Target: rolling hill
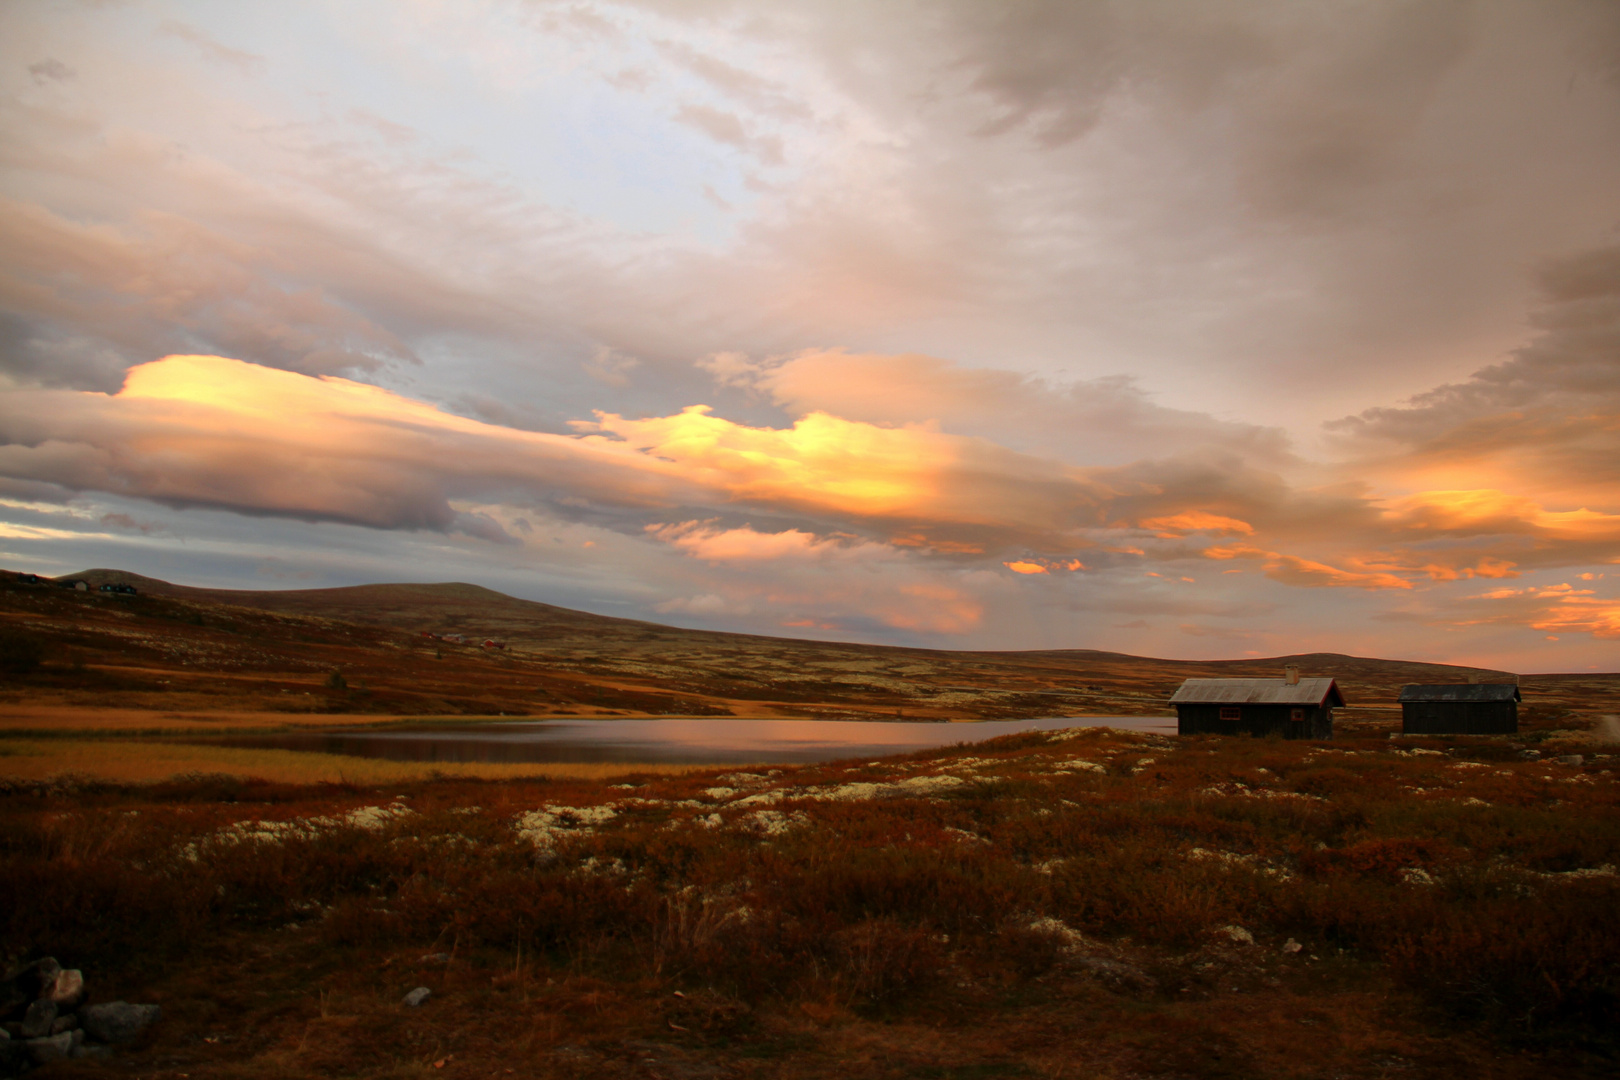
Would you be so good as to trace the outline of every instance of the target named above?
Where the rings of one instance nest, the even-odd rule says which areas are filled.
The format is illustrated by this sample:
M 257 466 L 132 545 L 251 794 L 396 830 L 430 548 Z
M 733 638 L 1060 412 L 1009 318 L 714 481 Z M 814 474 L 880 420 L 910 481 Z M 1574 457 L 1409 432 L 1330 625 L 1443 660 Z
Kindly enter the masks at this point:
M 712 715 L 954 719 L 1094 714 L 1165 714 L 1168 695 L 1183 678 L 1279 676 L 1285 663 L 1338 679 L 1350 705 L 1346 718 L 1386 716 L 1403 684 L 1512 678 L 1507 672 L 1322 653 L 1227 661 L 1179 661 L 1088 650 L 1002 652 L 937 650 L 825 642 L 692 630 L 582 612 L 512 597 L 468 583 L 386 584 L 311 590 L 266 591 L 195 588 L 116 570 L 95 569 L 68 577 L 136 586 L 135 597 L 12 583 L 0 595 L 0 620 L 43 646 L 45 661 L 36 672 L 7 679 L 0 703 L 138 709 L 434 715 Z M 1540 676 L 1525 680 L 1530 713 L 1567 710 L 1583 701 L 1583 686 L 1612 693 L 1610 676 Z M 482 648 L 488 638 L 506 647 Z

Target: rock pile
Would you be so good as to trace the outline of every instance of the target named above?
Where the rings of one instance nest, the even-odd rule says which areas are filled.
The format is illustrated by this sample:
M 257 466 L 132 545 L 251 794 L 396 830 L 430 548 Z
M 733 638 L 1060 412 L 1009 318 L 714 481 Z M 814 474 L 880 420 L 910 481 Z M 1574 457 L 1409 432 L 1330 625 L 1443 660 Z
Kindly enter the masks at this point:
M 160 1006 L 116 1002 L 87 1005 L 84 979 L 81 970 L 63 969 L 55 958 L 46 957 L 14 970 L 0 981 L 0 1077 L 18 1076 L 32 1067 L 60 1060 L 111 1056 L 111 1044 L 129 1042 L 159 1017 Z

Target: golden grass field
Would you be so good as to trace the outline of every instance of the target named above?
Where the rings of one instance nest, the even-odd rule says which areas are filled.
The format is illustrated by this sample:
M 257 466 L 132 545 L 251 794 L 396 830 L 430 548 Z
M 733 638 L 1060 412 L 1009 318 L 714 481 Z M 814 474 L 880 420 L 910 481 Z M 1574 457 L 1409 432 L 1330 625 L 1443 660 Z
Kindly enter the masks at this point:
M 295 785 L 340 784 L 395 784 L 442 776 L 486 779 L 547 778 L 607 780 L 635 773 L 677 774 L 704 768 L 696 765 L 618 765 L 602 763 L 551 763 L 541 764 L 400 762 L 311 752 L 210 746 L 131 739 L 52 738 L 46 739 L 9 738 L 0 741 L 0 776 L 35 781 L 69 777 L 128 783 L 139 783 L 206 774 L 235 776 Z
M 1200 664 L 1093 652 L 953 653 L 696 633 L 548 608 L 457 584 L 232 595 L 98 573 L 143 588 L 135 601 L 33 588 L 0 593 L 0 966 L 45 954 L 84 970 L 97 999 L 160 1002 L 165 1018 L 109 1064 L 63 1061 L 49 1075 L 220 1078 L 536 1077 L 556 1080 L 1077 1077 L 1105 1080 L 1518 1080 L 1610 1078 L 1620 1067 L 1620 723 L 1620 674 L 1525 675 L 1519 735 L 1394 738 L 1400 684 L 1504 676 L 1474 669 L 1330 655 Z M 1062 714 L 1164 715 L 1167 694 L 1185 676 L 1279 675 L 1284 659 L 1338 680 L 1350 702 L 1331 741 L 1156 736 L 1104 729 L 1033 733 L 924 753 L 805 766 L 443 765 L 199 744 L 199 736 L 370 725 L 658 715 L 967 720 Z M 422 638 L 423 630 L 503 638 L 505 651 Z M 419 1010 L 400 1001 L 416 985 L 433 991 Z

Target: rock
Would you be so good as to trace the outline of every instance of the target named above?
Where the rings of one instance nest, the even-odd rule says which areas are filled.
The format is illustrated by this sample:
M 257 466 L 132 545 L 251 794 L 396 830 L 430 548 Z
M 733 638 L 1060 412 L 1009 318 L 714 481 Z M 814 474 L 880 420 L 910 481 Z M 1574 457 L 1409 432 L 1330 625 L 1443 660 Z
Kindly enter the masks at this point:
M 1252 933 L 1245 928 L 1234 925 L 1230 925 L 1220 928 L 1217 932 L 1225 936 L 1234 944 L 1251 945 L 1255 944 Z
M 69 1056 L 74 1059 L 106 1059 L 112 1057 L 112 1049 L 108 1046 L 86 1043 L 81 1043 L 74 1046 Z
M 47 1036 L 58 1014 L 58 1006 L 48 999 L 38 999 L 30 1004 L 24 1017 L 19 1034 L 25 1039 L 33 1039 Z
M 79 1012 L 83 1029 L 90 1038 L 103 1043 L 128 1042 L 160 1017 L 160 1006 L 151 1004 L 143 1005 L 119 1001 L 110 1003 L 90 1005 Z
M 426 987 L 417 987 L 408 993 L 403 1000 L 404 1004 L 410 1007 L 419 1007 L 431 996 L 431 990 Z
M 31 1039 L 26 1042 L 30 1057 L 37 1066 L 65 1059 L 70 1055 L 74 1045 L 74 1032 L 64 1032 L 57 1035 Z
M 46 957 L 10 971 L 0 983 L 0 1017 L 19 1015 L 26 1006 L 41 994 L 42 989 L 59 975 L 61 968 L 55 957 Z
M 73 1008 L 84 998 L 85 985 L 82 973 L 79 969 L 59 970 L 55 977 L 41 987 L 40 997 L 50 1000 L 64 1010 Z
M 0 1076 L 13 1076 L 20 1073 L 30 1065 L 31 1058 L 25 1043 L 9 1039 L 0 1040 Z
M 1565 765 L 1576 766 L 1581 766 L 1585 760 L 1581 754 L 1571 754 L 1569 755 L 1562 755 L 1557 758 L 1558 762 Z
M 1303 946 L 1290 936 L 1281 947 L 1282 952 L 1289 954 L 1294 954 L 1302 951 Z
M 33 996 L 38 996 L 45 987 L 55 980 L 62 970 L 60 963 L 53 957 L 43 957 L 25 966 L 15 976 L 20 985 Z
M 71 1013 L 64 1015 L 59 1015 L 53 1022 L 48 1034 L 53 1035 L 66 1031 L 76 1030 L 79 1026 L 79 1018 L 75 1015 Z

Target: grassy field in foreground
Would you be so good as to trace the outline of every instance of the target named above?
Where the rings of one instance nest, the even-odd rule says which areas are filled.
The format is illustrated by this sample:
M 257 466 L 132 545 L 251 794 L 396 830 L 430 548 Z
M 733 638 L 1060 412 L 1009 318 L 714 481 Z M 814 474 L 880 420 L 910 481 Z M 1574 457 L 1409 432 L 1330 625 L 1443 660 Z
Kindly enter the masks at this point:
M 123 1074 L 205 1077 L 886 1077 L 1309 1078 L 1612 1077 L 1620 1004 L 1620 792 L 1612 749 L 1565 733 L 1491 739 L 1344 737 L 1333 743 L 1151 736 L 1101 730 L 1029 734 L 875 762 L 591 779 L 360 779 L 314 787 L 213 775 L 128 786 L 82 780 L 0 787 L 0 962 L 48 954 L 85 971 L 97 998 L 160 1002 L 165 1018 L 113 1064 Z M 103 1066 L 72 1061 L 52 1068 L 62 1077 L 105 1075 Z M 399 1002 L 416 985 L 434 994 L 419 1010 Z
M 696 765 L 631 765 L 607 763 L 489 763 L 407 762 L 298 751 L 207 746 L 136 739 L 0 738 L 0 778 L 43 780 L 64 776 L 128 783 L 159 781 L 187 775 L 209 774 L 261 779 L 281 784 L 393 784 L 444 776 L 493 780 L 534 777 L 605 779 L 636 773 L 676 774 L 704 768 Z

